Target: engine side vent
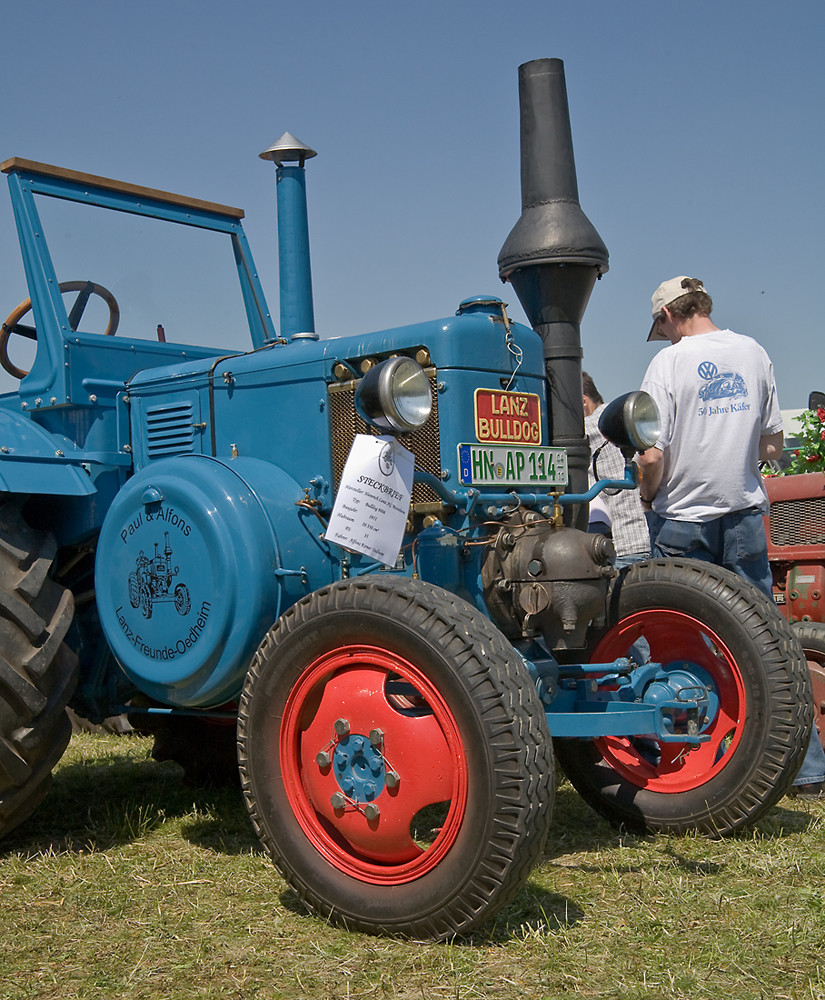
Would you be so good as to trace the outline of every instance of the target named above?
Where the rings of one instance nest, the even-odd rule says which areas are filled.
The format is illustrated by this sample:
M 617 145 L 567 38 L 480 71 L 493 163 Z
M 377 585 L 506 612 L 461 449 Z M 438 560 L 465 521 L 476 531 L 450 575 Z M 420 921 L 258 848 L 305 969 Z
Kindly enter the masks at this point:
M 778 547 L 825 544 L 825 497 L 808 498 L 771 502 L 769 518 L 771 543 Z
M 349 451 L 357 434 L 371 434 L 371 430 L 357 414 L 354 405 L 354 396 L 357 382 L 348 382 L 329 386 L 329 398 L 334 486 L 337 491 Z M 430 417 L 424 427 L 409 435 L 402 436 L 399 440 L 415 454 L 415 467 L 441 478 L 440 438 L 439 434 L 437 378 L 435 369 L 427 369 L 432 398 L 432 409 Z M 436 505 L 440 506 L 442 502 L 432 489 L 424 484 L 416 483 L 413 488 L 411 503 L 414 510 L 424 510 Z
M 150 460 L 172 456 L 192 453 L 194 449 L 194 434 L 193 407 L 190 401 L 169 403 L 147 407 L 145 413 L 147 444 L 147 455 Z

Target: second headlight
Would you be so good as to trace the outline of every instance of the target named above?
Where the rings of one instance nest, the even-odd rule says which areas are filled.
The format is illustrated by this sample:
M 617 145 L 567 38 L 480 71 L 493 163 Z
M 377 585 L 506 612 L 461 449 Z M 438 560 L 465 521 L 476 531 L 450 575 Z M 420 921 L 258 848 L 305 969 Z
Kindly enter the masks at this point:
M 599 429 L 605 437 L 623 451 L 642 452 L 656 444 L 660 433 L 660 421 L 658 408 L 652 397 L 644 391 L 633 391 L 616 398 L 606 406 L 599 419 Z

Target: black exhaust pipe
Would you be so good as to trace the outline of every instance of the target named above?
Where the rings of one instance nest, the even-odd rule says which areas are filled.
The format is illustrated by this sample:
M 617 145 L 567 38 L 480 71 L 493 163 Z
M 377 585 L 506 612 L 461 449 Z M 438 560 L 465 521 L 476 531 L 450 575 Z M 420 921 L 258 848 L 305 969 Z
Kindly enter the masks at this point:
M 581 390 L 582 358 L 580 324 L 596 279 L 608 270 L 609 255 L 605 244 L 580 207 L 563 64 L 560 59 L 538 59 L 519 66 L 522 214 L 500 251 L 498 262 L 501 279 L 511 282 L 533 328 L 542 337 L 548 386 L 550 444 L 567 448 L 570 474 L 567 492 L 586 493 L 589 449 L 584 432 Z M 569 516 L 575 527 L 587 528 L 587 510 L 582 506 Z

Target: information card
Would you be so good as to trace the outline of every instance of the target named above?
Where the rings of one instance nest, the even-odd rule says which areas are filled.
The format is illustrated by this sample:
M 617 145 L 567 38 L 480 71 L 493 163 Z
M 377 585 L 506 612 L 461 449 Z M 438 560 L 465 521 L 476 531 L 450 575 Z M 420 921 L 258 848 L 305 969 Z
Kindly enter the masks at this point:
M 325 538 L 348 549 L 366 554 L 386 565 L 394 565 L 400 551 L 410 504 L 414 470 L 414 454 L 390 436 L 356 435 L 346 462 Z

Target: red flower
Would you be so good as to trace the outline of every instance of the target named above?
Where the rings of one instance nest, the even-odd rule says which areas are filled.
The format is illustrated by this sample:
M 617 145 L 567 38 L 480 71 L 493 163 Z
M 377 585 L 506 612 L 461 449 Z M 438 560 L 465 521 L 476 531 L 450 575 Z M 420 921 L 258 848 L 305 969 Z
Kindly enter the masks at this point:
M 816 412 L 818 418 L 821 422 L 825 422 L 825 408 L 819 407 Z
M 820 438 L 823 440 L 825 440 L 825 429 L 824 427 L 820 434 Z
M 818 453 L 815 453 L 807 456 L 807 461 L 811 463 L 819 461 L 821 457 Z

